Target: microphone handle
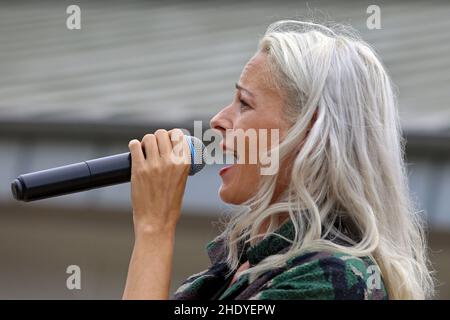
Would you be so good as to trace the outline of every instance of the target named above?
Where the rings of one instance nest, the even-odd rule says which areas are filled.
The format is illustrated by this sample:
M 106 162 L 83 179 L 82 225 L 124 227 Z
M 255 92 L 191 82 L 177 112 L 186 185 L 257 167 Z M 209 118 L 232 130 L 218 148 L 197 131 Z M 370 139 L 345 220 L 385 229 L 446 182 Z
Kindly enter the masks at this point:
M 59 167 L 21 175 L 13 181 L 11 187 L 14 198 L 26 202 L 73 193 L 111 185 L 129 182 L 131 178 L 131 154 L 128 152 L 68 165 Z

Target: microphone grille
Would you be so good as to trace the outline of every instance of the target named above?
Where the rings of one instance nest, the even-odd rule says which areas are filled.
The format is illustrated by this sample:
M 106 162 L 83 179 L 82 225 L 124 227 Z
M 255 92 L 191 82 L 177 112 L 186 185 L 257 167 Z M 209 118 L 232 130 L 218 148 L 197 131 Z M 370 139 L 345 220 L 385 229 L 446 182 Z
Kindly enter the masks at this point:
M 190 170 L 189 175 L 194 175 L 198 172 L 202 170 L 205 165 L 204 158 L 204 152 L 205 146 L 201 140 L 195 137 L 191 136 L 187 136 L 187 141 L 188 141 L 191 153 L 191 166 Z

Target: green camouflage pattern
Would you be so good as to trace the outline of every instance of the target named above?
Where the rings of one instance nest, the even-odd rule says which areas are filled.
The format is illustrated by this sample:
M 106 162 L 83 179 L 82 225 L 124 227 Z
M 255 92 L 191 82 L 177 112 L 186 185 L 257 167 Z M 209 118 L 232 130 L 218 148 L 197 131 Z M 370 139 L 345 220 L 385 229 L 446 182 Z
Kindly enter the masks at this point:
M 232 276 L 226 276 L 229 270 L 224 260 L 226 253 L 225 239 L 218 237 L 212 241 L 208 243 L 206 248 L 211 262 L 211 267 L 186 279 L 175 293 L 173 298 L 177 300 L 241 300 L 253 299 L 258 300 L 301 299 L 322 299 L 351 300 L 355 299 L 374 300 L 380 300 L 389 299 L 382 279 L 380 270 L 374 261 L 369 257 L 357 257 L 341 253 L 320 251 L 316 252 L 304 252 L 286 262 L 285 266 L 267 271 L 250 284 L 248 275 L 243 275 L 229 287 Z M 291 243 L 280 237 L 272 235 L 267 237 L 254 246 L 248 247 L 241 246 L 243 252 L 241 262 L 249 261 L 250 266 L 254 266 L 268 256 L 286 251 Z M 293 239 L 294 229 L 291 222 L 286 222 L 275 232 L 289 239 Z

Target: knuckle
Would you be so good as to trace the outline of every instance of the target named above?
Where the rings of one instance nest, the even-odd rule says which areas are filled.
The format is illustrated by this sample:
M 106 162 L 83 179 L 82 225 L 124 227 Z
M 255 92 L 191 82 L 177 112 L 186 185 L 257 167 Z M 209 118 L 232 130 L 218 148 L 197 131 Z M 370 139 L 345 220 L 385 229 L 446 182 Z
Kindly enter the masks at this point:
M 153 165 L 151 168 L 153 174 L 159 175 L 166 171 L 164 167 L 164 165 L 159 164 L 157 165 Z
M 174 131 L 174 133 L 181 135 L 184 135 L 184 132 L 179 128 L 175 128 Z
M 135 139 L 133 139 L 129 141 L 128 146 L 130 148 L 136 144 L 137 143 L 139 143 L 139 141 Z
M 137 167 L 135 171 L 138 176 L 147 176 L 148 174 L 148 169 L 144 166 L 141 166 Z
M 170 134 L 172 139 L 179 140 L 183 135 L 184 137 L 183 131 L 180 129 L 174 129 L 172 130 L 171 130 Z
M 166 168 L 170 167 L 171 163 L 171 159 L 167 155 L 163 155 L 162 157 L 161 155 L 161 160 L 159 164 L 161 167 Z
M 154 134 L 145 134 L 142 140 L 144 141 L 144 140 L 148 141 L 146 140 L 152 140 L 154 138 Z
M 158 129 L 157 131 L 156 129 L 155 135 L 160 136 L 158 135 L 163 135 L 168 133 L 167 130 L 163 129 Z

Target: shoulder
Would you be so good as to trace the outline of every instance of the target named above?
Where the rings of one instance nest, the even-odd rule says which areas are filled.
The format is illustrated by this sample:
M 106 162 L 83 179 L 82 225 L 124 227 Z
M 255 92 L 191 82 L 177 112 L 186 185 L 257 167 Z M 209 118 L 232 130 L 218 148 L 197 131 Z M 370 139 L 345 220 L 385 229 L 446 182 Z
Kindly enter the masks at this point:
M 287 263 L 287 268 L 267 282 L 259 293 L 252 298 L 257 299 L 378 299 L 387 299 L 386 291 L 382 280 L 381 273 L 376 263 L 369 257 L 358 257 L 342 253 L 318 252 L 308 252 L 290 259 Z

